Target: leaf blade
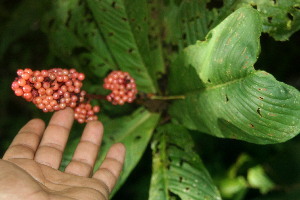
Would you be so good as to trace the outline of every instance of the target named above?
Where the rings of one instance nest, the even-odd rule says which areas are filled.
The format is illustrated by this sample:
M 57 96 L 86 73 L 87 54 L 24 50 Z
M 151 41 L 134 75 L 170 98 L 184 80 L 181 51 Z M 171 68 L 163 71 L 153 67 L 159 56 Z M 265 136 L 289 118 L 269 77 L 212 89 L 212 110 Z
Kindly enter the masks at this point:
M 124 2 L 120 0 L 114 1 L 109 0 L 103 1 L 98 1 L 88 0 L 88 5 L 99 28 L 114 59 L 118 66 L 121 70 L 129 72 L 135 79 L 137 83 L 139 90 L 146 92 L 155 92 L 156 90 L 154 83 L 150 76 L 144 60 L 141 54 L 139 46 L 137 43 L 137 39 L 140 41 L 133 33 L 129 21 L 129 14 L 126 12 L 128 11 Z M 131 6 L 135 6 L 132 3 Z
M 221 199 L 219 194 L 201 160 L 196 153 L 192 150 L 193 146 L 193 142 L 187 130 L 181 126 L 172 124 L 168 124 L 159 128 L 152 144 L 153 156 L 153 172 L 151 180 L 150 195 L 149 200 L 154 200 L 158 199 L 165 200 L 172 199 L 172 196 L 177 195 L 183 200 L 192 199 Z
M 96 170 L 100 165 L 110 146 L 115 143 L 120 142 L 124 144 L 126 148 L 126 156 L 123 171 L 112 193 L 113 196 L 125 181 L 138 162 L 141 158 L 149 142 L 153 132 L 160 118 L 160 114 L 155 113 L 151 113 L 143 108 L 139 108 L 133 113 L 129 116 L 124 117 L 116 119 L 102 119 L 105 130 L 103 141 L 105 143 L 105 147 L 102 144 L 101 153 L 98 158 L 94 169 Z
M 245 6 L 251 6 L 259 11 L 259 13 L 263 21 L 263 32 L 267 33 L 271 36 L 276 40 L 281 41 L 285 41 L 289 39 L 292 35 L 300 29 L 300 14 L 299 9 L 300 3 L 298 0 L 280 1 L 258 0 L 227 0 L 222 8 L 218 9 L 218 15 L 213 23 L 211 27 L 215 26 L 233 11 Z
M 198 82 L 200 86 L 190 90 L 184 87 L 186 84 L 178 88 L 171 88 L 174 92 L 179 93 L 181 92 L 186 94 L 186 99 L 174 103 L 169 110 L 170 114 L 187 127 L 191 129 L 196 129 L 210 134 L 219 137 L 233 138 L 261 144 L 283 142 L 293 137 L 299 133 L 299 126 L 300 96 L 298 91 L 290 86 L 279 82 L 271 75 L 262 71 L 255 71 L 253 67 L 260 49 L 259 44 L 260 27 L 259 16 L 255 10 L 250 8 L 241 8 L 231 15 L 218 26 L 209 33 L 206 41 L 198 43 L 185 49 L 184 53 L 177 63 L 185 63 L 184 71 L 191 67 L 195 69 L 198 75 Z M 177 64 L 174 68 L 171 76 L 180 76 L 188 82 L 188 77 L 182 73 L 181 67 Z M 228 45 L 228 39 L 232 34 L 241 36 L 231 40 L 232 45 Z M 240 17 L 248 19 L 240 23 L 237 22 Z

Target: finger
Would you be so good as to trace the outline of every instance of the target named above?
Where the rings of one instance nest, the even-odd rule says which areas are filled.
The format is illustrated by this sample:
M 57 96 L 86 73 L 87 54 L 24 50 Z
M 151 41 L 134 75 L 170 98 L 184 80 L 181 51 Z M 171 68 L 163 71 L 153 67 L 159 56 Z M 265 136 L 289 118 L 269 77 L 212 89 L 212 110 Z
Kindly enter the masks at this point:
M 72 108 L 67 108 L 54 113 L 50 121 L 48 126 L 45 131 L 41 142 L 35 156 L 35 160 L 40 163 L 51 167 L 57 169 L 59 168 L 61 161 L 63 152 L 65 148 L 68 139 L 69 133 L 73 123 L 74 118 L 73 116 L 74 114 Z
M 38 119 L 34 119 L 29 121 L 26 125 L 24 125 L 16 136 L 6 152 L 2 158 L 6 160 L 16 158 L 20 158 L 33 159 L 34 155 L 42 137 L 45 128 L 45 124 L 42 120 Z
M 115 185 L 122 170 L 125 158 L 125 154 L 126 150 L 124 145 L 120 143 L 117 143 L 112 146 L 109 150 L 104 161 L 103 162 L 100 167 L 93 176 L 93 178 L 95 178 L 101 181 L 108 186 L 110 192 L 111 192 Z
M 76 175 L 81 176 L 89 177 L 93 169 L 103 135 L 103 127 L 101 122 L 97 121 L 90 121 L 86 126 L 80 141 L 77 147 L 73 156 L 72 160 L 67 167 L 66 166 L 65 172 Z

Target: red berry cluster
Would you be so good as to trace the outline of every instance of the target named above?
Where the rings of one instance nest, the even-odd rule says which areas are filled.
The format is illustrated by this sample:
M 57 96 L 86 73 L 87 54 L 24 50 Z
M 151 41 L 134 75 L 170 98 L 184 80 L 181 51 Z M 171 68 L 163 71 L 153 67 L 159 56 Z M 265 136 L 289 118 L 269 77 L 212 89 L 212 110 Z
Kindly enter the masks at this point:
M 14 91 L 17 96 L 21 96 L 28 101 L 34 103 L 37 107 L 45 112 L 51 112 L 63 109 L 67 107 L 75 108 L 81 104 L 85 99 L 86 92 L 83 90 L 81 90 L 82 85 L 82 81 L 85 79 L 85 75 L 76 71 L 75 69 L 66 69 L 56 68 L 48 70 L 40 70 L 33 71 L 27 68 L 23 70 L 19 69 L 17 72 L 18 77 L 16 78 L 11 87 Z
M 108 101 L 112 102 L 112 104 L 117 105 L 117 104 L 122 105 L 126 102 L 131 103 L 133 102 L 136 97 L 137 91 L 136 84 L 134 80 L 129 74 L 128 72 L 117 71 L 113 71 L 104 79 L 104 83 L 103 87 L 106 89 L 111 90 L 113 91 L 106 97 Z
M 87 103 L 81 103 L 73 110 L 75 111 L 74 118 L 80 123 L 82 123 L 90 121 L 97 120 L 98 118 L 95 114 L 99 112 L 101 107 L 97 106 L 92 107 L 91 104 Z

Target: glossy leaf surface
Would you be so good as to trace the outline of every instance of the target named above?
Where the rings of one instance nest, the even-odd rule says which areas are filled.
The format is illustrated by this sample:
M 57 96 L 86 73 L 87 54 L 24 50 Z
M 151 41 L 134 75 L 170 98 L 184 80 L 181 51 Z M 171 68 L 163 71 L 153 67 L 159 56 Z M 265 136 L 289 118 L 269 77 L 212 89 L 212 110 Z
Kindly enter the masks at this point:
M 207 34 L 206 41 L 200 42 L 185 49 L 182 55 L 174 64 L 171 73 L 170 84 L 170 88 L 173 93 L 186 95 L 186 100 L 179 100 L 171 106 L 170 112 L 179 122 L 192 129 L 196 129 L 216 136 L 244 140 L 250 142 L 261 144 L 283 142 L 293 137 L 299 133 L 300 125 L 299 119 L 300 113 L 300 96 L 298 91 L 294 88 L 278 81 L 271 75 L 263 71 L 256 71 L 253 66 L 256 61 L 260 50 L 259 39 L 261 28 L 260 16 L 257 11 L 251 8 L 241 8 L 228 17 L 219 25 Z M 192 81 L 190 87 L 188 83 L 184 83 Z
M 170 124 L 164 126 L 159 128 L 152 143 L 153 157 L 153 172 L 151 182 L 149 200 L 171 200 L 178 196 L 183 200 L 187 200 L 191 199 L 196 200 L 206 200 L 213 199 L 217 200 L 221 198 L 218 191 L 214 185 L 210 176 L 198 155 L 193 150 L 193 141 L 187 130 L 181 126 Z

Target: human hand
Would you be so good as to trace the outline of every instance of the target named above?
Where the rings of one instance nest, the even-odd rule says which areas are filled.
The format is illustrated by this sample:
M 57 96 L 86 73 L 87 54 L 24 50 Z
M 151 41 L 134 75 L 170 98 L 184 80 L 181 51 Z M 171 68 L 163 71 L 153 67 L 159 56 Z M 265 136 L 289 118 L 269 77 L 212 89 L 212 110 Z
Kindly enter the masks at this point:
M 68 108 L 54 113 L 46 129 L 43 121 L 39 119 L 34 119 L 30 121 L 21 129 L 0 161 L 0 200 L 4 199 L 15 200 L 23 199 L 30 200 L 105 200 L 109 199 L 109 195 L 116 183 L 123 166 L 125 155 L 125 146 L 119 143 L 112 146 L 108 152 L 104 161 L 97 171 L 92 175 L 95 162 L 102 138 L 103 132 L 103 125 L 98 121 L 92 121 L 87 124 L 84 130 L 80 141 L 74 153 L 72 160 L 66 168 L 64 172 L 58 170 L 62 159 L 62 155 L 65 148 L 71 127 L 73 123 L 73 110 Z

